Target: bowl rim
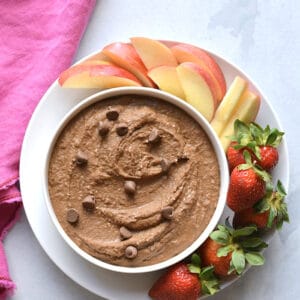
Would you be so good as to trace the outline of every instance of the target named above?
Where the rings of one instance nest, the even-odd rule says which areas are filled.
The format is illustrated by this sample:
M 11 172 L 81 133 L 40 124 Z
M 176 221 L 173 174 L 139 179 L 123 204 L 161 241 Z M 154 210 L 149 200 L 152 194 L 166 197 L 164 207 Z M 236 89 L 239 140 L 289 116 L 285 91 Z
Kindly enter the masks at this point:
M 225 153 L 217 135 L 214 131 L 209 122 L 193 107 L 188 103 L 180 98 L 166 92 L 157 89 L 145 87 L 117 87 L 115 88 L 100 91 L 82 100 L 69 111 L 62 119 L 59 123 L 54 132 L 47 147 L 47 151 L 43 167 L 42 181 L 43 187 L 43 192 L 46 203 L 48 213 L 57 230 L 67 245 L 81 257 L 94 265 L 108 270 L 122 273 L 135 274 L 151 272 L 166 268 L 184 259 L 194 252 L 208 238 L 209 234 L 213 231 L 222 215 L 226 204 L 226 197 L 229 184 L 229 173 L 227 161 Z M 216 208 L 208 224 L 204 230 L 192 244 L 178 254 L 162 262 L 147 266 L 131 267 L 120 266 L 111 264 L 94 257 L 83 250 L 69 237 L 59 222 L 54 211 L 51 201 L 48 188 L 48 174 L 49 164 L 52 152 L 58 138 L 63 130 L 74 117 L 86 108 L 96 103 L 112 97 L 130 95 L 150 96 L 171 104 L 184 111 L 199 124 L 206 134 L 212 145 L 218 161 L 220 178 L 220 185 L 219 196 Z

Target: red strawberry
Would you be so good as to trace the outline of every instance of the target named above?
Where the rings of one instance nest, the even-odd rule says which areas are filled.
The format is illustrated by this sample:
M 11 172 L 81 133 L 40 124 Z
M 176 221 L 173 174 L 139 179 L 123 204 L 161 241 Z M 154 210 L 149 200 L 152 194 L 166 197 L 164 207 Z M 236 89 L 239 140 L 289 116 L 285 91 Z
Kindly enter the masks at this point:
M 252 207 L 243 210 L 237 213 L 235 213 L 233 221 L 233 225 L 236 229 L 237 228 L 253 224 L 257 226 L 257 228 L 262 229 L 266 227 L 268 221 L 269 213 L 268 211 L 261 213 L 256 212 L 254 208 Z
M 186 264 L 181 262 L 171 267 L 153 286 L 149 292 L 149 296 L 154 299 L 161 300 L 179 300 L 197 299 L 200 294 L 201 286 L 197 275 L 190 272 Z
M 263 146 L 259 148 L 260 154 L 260 160 L 257 161 L 257 164 L 263 168 L 265 170 L 269 171 L 271 170 L 277 165 L 279 158 L 278 150 L 272 146 Z
M 202 260 L 204 266 L 214 266 L 214 271 L 216 275 L 222 276 L 226 276 L 232 273 L 241 274 L 244 270 L 247 262 L 252 265 L 261 265 L 264 263 L 264 259 L 259 252 L 268 245 L 259 238 L 254 235 L 257 230 L 257 227 L 253 225 L 235 230 L 227 226 L 218 225 L 218 229 L 212 232 L 209 237 L 199 249 L 199 253 L 201 254 Z
M 244 153 L 244 157 L 246 161 L 246 164 L 242 164 L 234 168 L 231 174 L 229 188 L 227 196 L 227 204 L 233 211 L 238 212 L 244 209 L 251 207 L 265 196 L 266 190 L 266 182 L 269 182 L 270 176 L 266 172 L 259 169 L 254 165 L 252 164 L 249 152 L 245 150 Z
M 228 148 L 226 153 L 230 172 L 237 166 L 241 164 L 245 163 L 244 157 L 243 156 L 243 152 L 244 148 L 240 149 L 235 149 L 234 147 L 239 144 L 236 142 L 231 142 L 231 143 Z
M 227 155 L 229 166 L 231 171 L 239 164 L 245 163 L 245 160 L 243 160 L 242 154 L 244 150 L 248 150 L 250 152 L 252 159 L 257 165 L 261 166 L 264 170 L 269 171 L 277 165 L 279 158 L 277 148 L 281 141 L 284 133 L 279 131 L 276 129 L 272 129 L 268 126 L 264 129 L 257 124 L 253 122 L 248 125 L 236 119 L 234 126 L 235 132 L 234 141 L 229 147 L 227 151 Z
M 232 255 L 232 253 L 229 253 L 228 255 L 220 257 L 217 256 L 217 251 L 218 253 L 219 248 L 223 247 L 223 245 L 216 242 L 210 238 L 209 237 L 199 249 L 199 252 L 202 259 L 203 265 L 206 266 L 213 265 L 215 274 L 221 276 L 227 276 L 230 268 L 230 263 Z
M 287 210 L 287 206 L 284 200 L 286 193 L 282 184 L 279 180 L 277 186 L 277 190 L 269 190 L 265 197 L 260 201 L 252 208 L 247 209 L 240 212 L 236 213 L 234 217 L 233 222 L 235 228 L 251 224 L 255 224 L 259 228 L 271 228 L 275 224 L 279 230 L 282 226 L 283 222 L 289 222 L 289 218 Z
M 159 300 L 196 300 L 202 294 L 214 294 L 218 289 L 218 282 L 213 273 L 213 267 L 208 267 L 201 270 L 200 266 L 201 262 L 200 258 L 197 254 L 193 254 L 191 264 L 188 264 L 181 262 L 174 265 L 164 274 L 157 280 L 149 291 L 149 296 L 154 299 Z

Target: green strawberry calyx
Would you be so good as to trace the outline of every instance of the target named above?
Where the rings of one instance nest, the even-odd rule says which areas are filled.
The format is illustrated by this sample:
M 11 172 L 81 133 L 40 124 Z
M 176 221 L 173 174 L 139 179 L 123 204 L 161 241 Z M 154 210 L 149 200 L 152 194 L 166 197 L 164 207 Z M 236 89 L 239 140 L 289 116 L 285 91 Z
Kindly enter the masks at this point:
M 214 267 L 212 266 L 201 268 L 201 259 L 199 255 L 195 253 L 194 253 L 191 258 L 191 262 L 187 265 L 190 272 L 198 275 L 202 290 L 202 294 L 211 295 L 212 295 L 219 291 L 219 282 L 217 278 L 215 277 L 214 272 Z
M 234 229 L 228 226 L 218 225 L 217 229 L 210 234 L 210 238 L 222 246 L 218 249 L 217 254 L 218 257 L 222 257 L 226 256 L 231 253 L 232 254 L 228 274 L 235 272 L 239 275 L 242 274 L 246 267 L 247 263 L 253 266 L 258 266 L 263 265 L 265 260 L 260 251 L 268 246 L 261 238 L 256 235 L 257 227 L 254 225 L 244 227 L 238 229 Z
M 274 222 L 276 223 L 276 228 L 281 229 L 284 222 L 289 222 L 289 217 L 287 207 L 285 200 L 286 192 L 283 185 L 279 179 L 275 190 L 273 190 L 273 187 L 269 188 L 264 198 L 255 204 L 254 208 L 258 213 L 262 213 L 268 211 L 269 211 L 269 214 L 267 223 L 267 227 L 270 228 L 273 226 Z
M 271 182 L 271 175 L 254 162 L 252 162 L 251 156 L 249 152 L 250 151 L 244 150 L 243 153 L 244 158 L 246 163 L 245 164 L 241 164 L 238 166 L 238 170 L 246 170 L 252 168 L 257 175 L 261 178 L 268 184 Z
M 232 140 L 238 142 L 234 147 L 236 150 L 246 148 L 251 149 L 258 159 L 261 159 L 260 150 L 260 146 L 271 146 L 277 148 L 281 142 L 284 132 L 280 132 L 279 130 L 275 128 L 271 129 L 269 125 L 264 128 L 254 122 L 249 123 L 249 125 L 237 119 L 234 124 L 234 135 Z

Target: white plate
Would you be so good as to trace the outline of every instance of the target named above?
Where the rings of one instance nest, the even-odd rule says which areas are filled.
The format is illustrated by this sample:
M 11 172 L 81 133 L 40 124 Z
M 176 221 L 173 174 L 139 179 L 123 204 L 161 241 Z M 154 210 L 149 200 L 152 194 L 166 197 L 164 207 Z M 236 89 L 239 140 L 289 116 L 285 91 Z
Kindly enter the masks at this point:
M 27 128 L 22 148 L 20 163 L 20 182 L 24 207 L 30 225 L 36 237 L 45 251 L 56 265 L 68 276 L 81 286 L 98 295 L 110 299 L 141 299 L 149 299 L 147 292 L 153 283 L 159 276 L 161 272 L 155 272 L 144 274 L 133 274 L 127 275 L 105 270 L 95 266 L 84 260 L 69 247 L 60 236 L 50 218 L 43 195 L 41 177 L 44 157 L 46 153 L 46 146 L 58 125 L 67 112 L 81 100 L 95 93 L 97 90 L 83 90 L 61 89 L 56 80 L 41 100 L 34 113 Z M 234 77 L 238 75 L 248 80 L 250 89 L 261 96 L 262 104 L 256 121 L 263 126 L 268 125 L 282 129 L 279 121 L 270 103 L 249 77 L 235 66 L 218 56 L 212 54 L 222 69 L 225 75 L 227 86 L 231 83 Z M 288 188 L 289 172 L 288 153 L 285 138 L 280 147 L 280 161 L 273 174 L 274 183 L 279 178 L 287 189 Z M 232 283 L 236 279 L 234 278 L 223 283 L 221 287 L 224 288 Z M 221 219 L 224 220 L 231 212 L 226 209 Z M 270 240 L 272 233 L 265 239 Z

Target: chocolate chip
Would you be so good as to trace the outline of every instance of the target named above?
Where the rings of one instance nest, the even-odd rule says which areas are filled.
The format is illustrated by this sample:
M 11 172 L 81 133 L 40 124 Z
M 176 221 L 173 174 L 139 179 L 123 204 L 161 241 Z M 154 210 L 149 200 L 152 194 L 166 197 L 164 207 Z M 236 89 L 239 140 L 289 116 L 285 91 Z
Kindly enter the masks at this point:
M 184 154 L 182 155 L 177 158 L 177 162 L 185 162 L 189 160 L 188 156 Z
M 69 210 L 68 208 L 67 215 L 67 221 L 71 224 L 75 224 L 77 223 L 79 219 L 79 215 L 76 209 L 72 208 L 70 208 Z
M 108 133 L 110 129 L 110 127 L 107 121 L 100 121 L 99 124 L 98 128 L 98 132 L 101 137 L 105 137 Z
M 130 259 L 132 259 L 136 257 L 137 256 L 137 252 L 138 252 L 136 247 L 132 246 L 128 246 L 125 250 L 125 256 Z
M 136 191 L 136 183 L 134 181 L 128 180 L 126 181 L 125 181 L 124 185 L 124 189 L 126 193 L 130 195 L 134 195 Z
M 132 234 L 126 227 L 122 226 L 119 231 L 120 231 L 120 234 L 121 240 L 125 240 L 131 238 L 132 236 Z
M 128 132 L 128 126 L 126 124 L 122 123 L 118 125 L 116 129 L 116 131 L 119 136 L 123 136 L 127 134 Z
M 108 120 L 113 121 L 117 120 L 119 116 L 119 112 L 116 110 L 112 109 L 106 112 L 106 116 Z
M 173 207 L 169 206 L 167 206 L 163 208 L 161 212 L 162 215 L 164 219 L 170 220 L 173 219 L 174 215 L 173 214 L 174 210 Z
M 169 170 L 171 166 L 171 162 L 167 159 L 163 158 L 160 162 L 161 168 L 163 173 L 167 173 Z
M 151 144 L 158 144 L 161 140 L 161 136 L 160 136 L 158 131 L 155 127 L 150 133 L 148 139 L 148 143 Z
M 75 161 L 77 165 L 81 166 L 87 164 L 88 161 L 88 157 L 87 156 L 83 151 L 79 150 L 76 155 L 75 157 Z
M 95 207 L 95 197 L 91 195 L 89 195 L 85 197 L 82 201 L 82 206 L 87 210 L 93 210 Z

